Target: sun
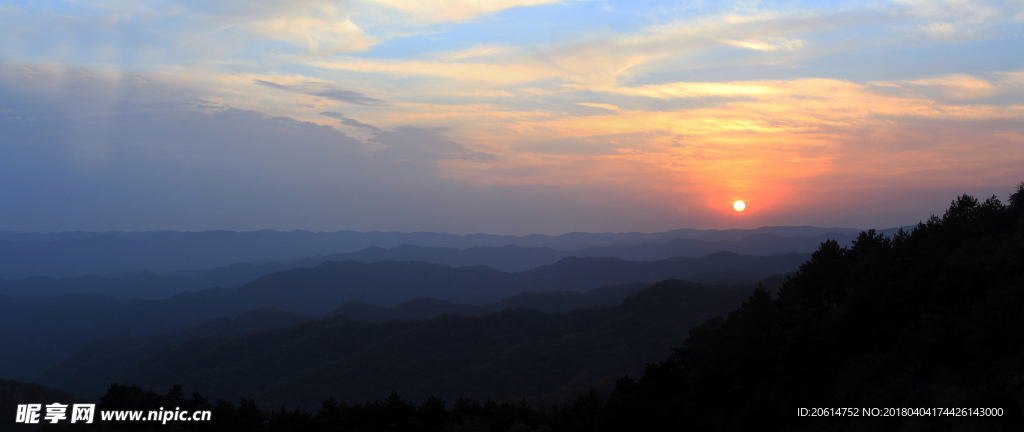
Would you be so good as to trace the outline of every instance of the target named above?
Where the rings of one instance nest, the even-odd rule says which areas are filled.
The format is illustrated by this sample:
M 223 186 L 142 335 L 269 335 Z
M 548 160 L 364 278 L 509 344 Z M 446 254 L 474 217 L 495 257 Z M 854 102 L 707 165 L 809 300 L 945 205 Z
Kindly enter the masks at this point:
M 744 202 L 742 201 L 735 201 L 733 205 L 733 207 L 737 212 L 741 212 L 744 211 L 745 207 L 746 207 Z

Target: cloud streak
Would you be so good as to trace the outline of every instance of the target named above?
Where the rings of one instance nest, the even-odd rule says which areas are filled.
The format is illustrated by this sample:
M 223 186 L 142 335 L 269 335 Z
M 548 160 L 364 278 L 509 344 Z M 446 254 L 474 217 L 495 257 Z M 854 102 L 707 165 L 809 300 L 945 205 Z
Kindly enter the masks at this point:
M 272 88 L 306 95 L 315 96 L 352 104 L 368 106 L 383 106 L 387 105 L 384 101 L 362 95 L 361 93 L 345 89 L 335 88 L 327 84 L 310 82 L 296 85 L 287 85 L 261 80 L 254 81 L 260 85 Z
M 368 129 L 377 132 L 381 130 L 375 126 L 369 124 L 363 123 L 353 119 L 347 117 L 340 113 L 334 112 L 321 112 L 320 115 L 336 119 L 342 124 L 347 126 Z

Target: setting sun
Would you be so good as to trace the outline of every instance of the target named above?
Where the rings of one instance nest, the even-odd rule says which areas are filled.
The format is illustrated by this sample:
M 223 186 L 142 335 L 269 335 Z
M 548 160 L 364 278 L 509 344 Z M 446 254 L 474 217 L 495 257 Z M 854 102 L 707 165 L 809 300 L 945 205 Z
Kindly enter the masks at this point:
M 733 207 L 736 211 L 740 212 L 744 210 L 745 208 L 745 203 L 742 201 L 735 201 L 733 205 Z

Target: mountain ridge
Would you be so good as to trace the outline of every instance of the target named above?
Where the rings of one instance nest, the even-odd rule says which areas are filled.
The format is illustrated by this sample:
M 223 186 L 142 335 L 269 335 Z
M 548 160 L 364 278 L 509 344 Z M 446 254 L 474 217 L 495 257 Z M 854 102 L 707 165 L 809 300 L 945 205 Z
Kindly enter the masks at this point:
M 512 236 L 481 234 L 460 235 L 443 233 L 359 232 L 350 231 L 326 232 L 264 230 L 249 232 L 217 231 L 191 232 L 160 231 L 135 233 L 112 232 L 87 234 L 78 232 L 62 237 L 59 233 L 35 234 L 0 232 L 0 279 L 19 279 L 32 276 L 71 277 L 93 274 L 129 273 L 147 270 L 157 273 L 203 269 L 226 266 L 236 263 L 298 260 L 304 258 L 359 251 L 371 246 L 390 248 L 405 244 L 427 247 L 443 247 L 466 248 L 482 246 L 498 247 L 512 244 L 525 247 L 544 247 L 571 252 L 591 247 L 626 246 L 647 243 L 663 243 L 679 238 L 707 241 L 736 241 L 755 233 L 767 233 L 787 237 L 815 237 L 832 232 L 845 236 L 855 236 L 861 230 L 843 228 L 794 227 L 763 227 L 751 230 L 703 230 L 681 229 L 655 233 L 568 233 L 557 236 L 538 235 Z
M 505 398 L 512 397 L 539 397 L 572 390 L 582 383 L 590 384 L 641 370 L 645 363 L 670 353 L 668 347 L 680 343 L 691 326 L 738 307 L 753 288 L 726 288 L 669 279 L 629 295 L 618 306 L 581 309 L 559 315 L 514 308 L 473 317 L 445 314 L 432 319 L 383 321 L 372 323 L 339 316 L 319 318 L 288 327 L 236 337 L 226 336 L 197 337 L 159 349 L 125 370 L 118 381 L 134 382 L 146 388 L 163 388 L 176 383 L 189 388 L 202 388 L 209 397 L 235 400 L 239 397 L 255 398 L 276 407 L 279 403 L 311 407 L 330 394 L 352 402 L 378 398 L 394 389 L 417 401 L 431 395 L 451 399 L 459 396 Z M 541 379 L 521 379 L 528 375 Z M 82 376 L 72 372 L 63 376 Z
M 455 268 L 439 264 L 387 261 L 368 264 L 351 261 L 325 263 L 313 268 L 302 268 L 273 273 L 232 289 L 216 288 L 182 293 L 160 300 L 126 300 L 113 303 L 98 298 L 94 309 L 81 311 L 74 301 L 66 299 L 13 299 L 0 297 L 0 310 L 22 308 L 31 304 L 35 314 L 0 326 L 0 361 L 5 365 L 2 378 L 20 378 L 33 375 L 54 364 L 77 348 L 98 337 L 125 333 L 140 336 L 171 332 L 216 317 L 237 315 L 249 310 L 265 307 L 277 307 L 300 315 L 322 315 L 352 299 L 390 307 L 412 298 L 426 296 L 455 302 L 482 303 L 497 301 L 522 292 L 565 291 L 583 291 L 614 283 L 653 282 L 671 277 L 683 278 L 698 271 L 753 272 L 764 277 L 795 270 L 808 256 L 794 253 L 762 257 L 715 255 L 709 260 L 681 258 L 649 262 L 634 262 L 615 259 L 576 258 L 520 273 L 500 272 L 485 266 Z M 731 261 L 714 261 L 715 257 L 731 257 Z
M 327 261 L 355 261 L 370 263 L 386 260 L 427 262 L 459 267 L 485 265 L 504 272 L 520 272 L 555 263 L 567 257 L 612 257 L 633 261 L 655 261 L 678 257 L 702 258 L 718 252 L 729 252 L 750 256 L 766 256 L 788 252 L 809 253 L 828 238 L 848 243 L 852 238 L 832 233 L 814 237 L 786 238 L 766 233 L 749 235 L 736 242 L 722 241 L 675 240 L 662 244 L 643 244 L 628 246 L 593 247 L 577 251 L 561 251 L 549 248 L 538 248 L 509 245 L 498 247 L 483 246 L 464 249 L 416 246 L 405 244 L 388 249 L 372 246 L 357 252 L 329 255 L 317 258 L 309 257 L 296 261 L 277 261 L 258 264 L 237 263 L 227 266 L 195 271 L 186 271 L 156 274 L 151 271 L 108 277 L 94 275 L 60 279 L 37 277 L 8 281 L 0 280 L 0 294 L 12 297 L 52 296 L 87 292 L 98 293 L 120 299 L 138 298 L 151 299 L 166 298 L 181 292 L 193 292 L 214 286 L 231 287 L 246 283 L 268 274 L 292 269 L 313 267 Z

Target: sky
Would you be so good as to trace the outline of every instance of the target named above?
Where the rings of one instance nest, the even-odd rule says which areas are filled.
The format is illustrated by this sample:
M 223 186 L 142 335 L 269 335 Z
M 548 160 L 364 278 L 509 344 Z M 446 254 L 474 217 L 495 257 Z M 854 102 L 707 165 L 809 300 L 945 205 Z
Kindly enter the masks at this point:
M 959 193 L 1006 199 L 1024 177 L 1024 0 L 990 1 L 950 0 L 740 2 L 533 0 L 176 1 L 172 0 L 0 1 L 0 231 L 283 230 L 432 231 L 507 234 L 745 228 L 773 225 L 880 228 L 914 224 L 944 210 Z M 742 213 L 732 209 L 737 199 L 747 203 Z

